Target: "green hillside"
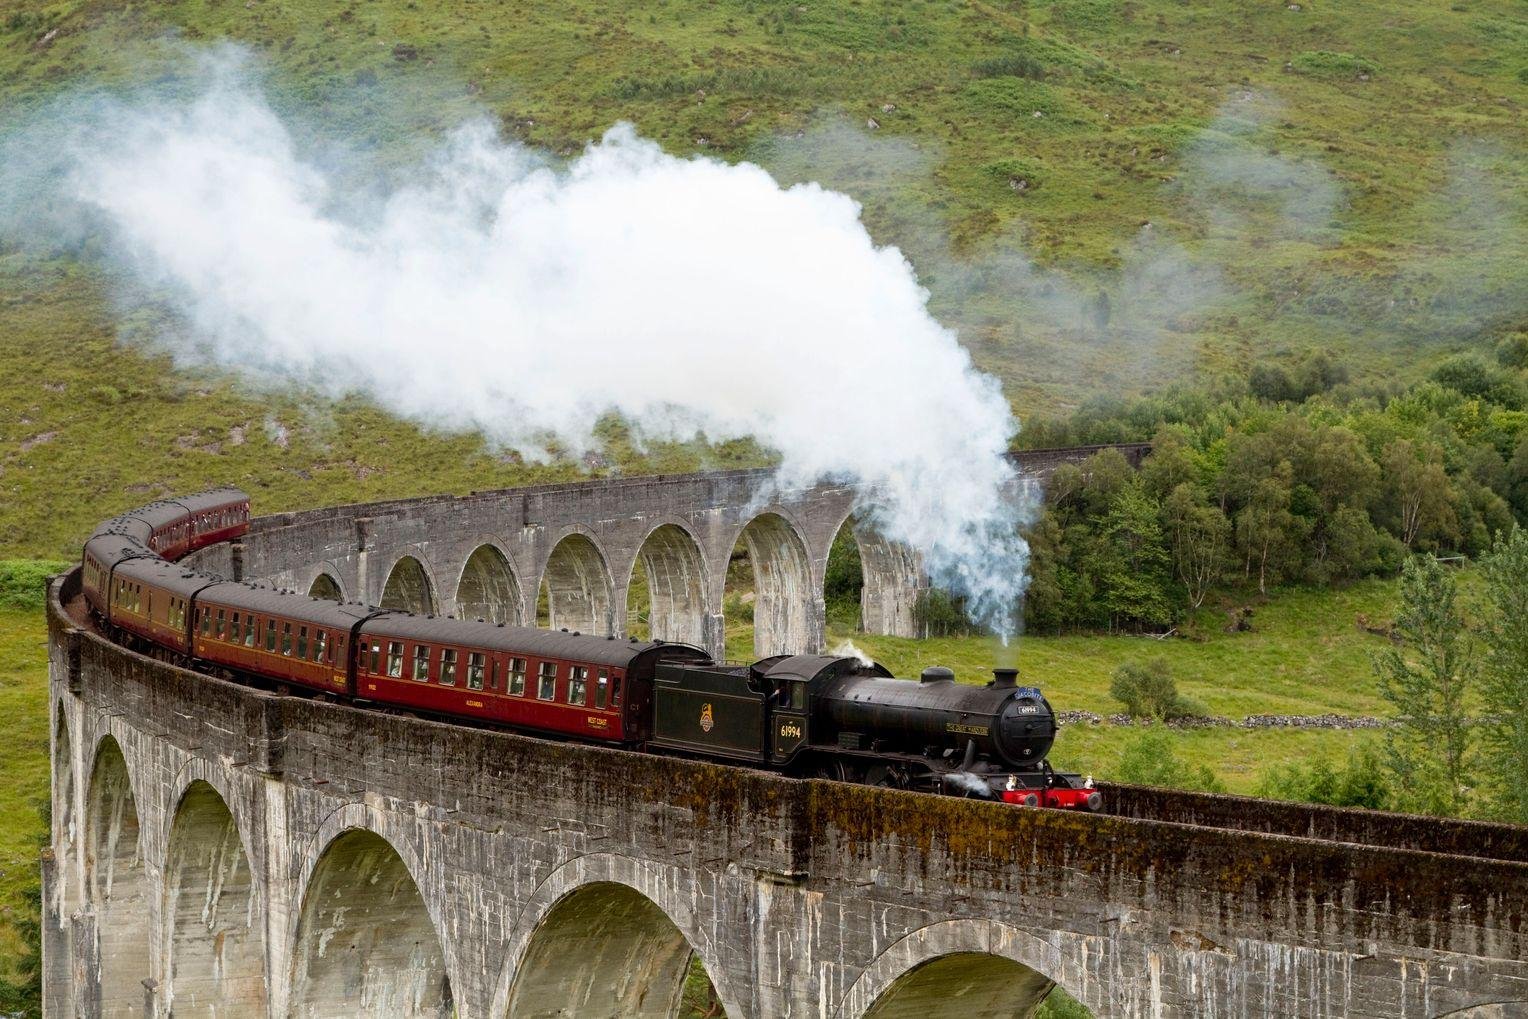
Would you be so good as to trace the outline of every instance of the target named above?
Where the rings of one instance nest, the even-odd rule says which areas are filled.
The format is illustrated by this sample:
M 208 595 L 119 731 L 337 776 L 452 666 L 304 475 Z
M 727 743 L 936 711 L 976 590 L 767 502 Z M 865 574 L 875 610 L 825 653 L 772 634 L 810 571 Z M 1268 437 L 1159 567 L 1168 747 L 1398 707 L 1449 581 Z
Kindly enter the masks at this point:
M 1415 377 L 1453 348 L 1484 345 L 1524 322 L 1528 277 L 1528 12 L 1514 0 L 1177 4 L 1166 0 L 1034 0 L 1004 4 L 681 2 L 636 5 L 516 2 L 321 4 L 274 1 L 0 3 L 0 123 L 23 125 L 53 98 L 83 85 L 130 87 L 184 71 L 189 51 L 229 39 L 256 52 L 274 98 L 312 135 L 371 153 L 382 167 L 405 164 L 463 118 L 488 115 L 509 135 L 564 156 L 624 118 L 671 150 L 759 161 L 784 180 L 817 179 L 860 198 L 876 239 L 904 247 L 931 289 L 935 312 L 959 331 L 981 366 L 999 374 L 1021 415 L 1062 412 L 1094 393 L 1146 390 L 1189 375 L 1241 370 L 1249 359 L 1331 348 L 1363 378 Z M 472 441 L 426 435 L 362 404 L 319 408 L 291 392 L 272 397 L 178 368 L 124 339 L 150 341 L 164 323 L 145 311 L 119 323 L 89 246 L 45 259 L 0 246 L 0 554 L 60 554 L 100 514 L 158 492 L 223 479 L 252 486 L 263 509 L 570 476 L 582 465 L 534 469 L 492 458 Z M 758 461 L 756 451 L 667 451 L 659 467 Z M 617 446 L 609 460 L 634 470 L 641 466 Z

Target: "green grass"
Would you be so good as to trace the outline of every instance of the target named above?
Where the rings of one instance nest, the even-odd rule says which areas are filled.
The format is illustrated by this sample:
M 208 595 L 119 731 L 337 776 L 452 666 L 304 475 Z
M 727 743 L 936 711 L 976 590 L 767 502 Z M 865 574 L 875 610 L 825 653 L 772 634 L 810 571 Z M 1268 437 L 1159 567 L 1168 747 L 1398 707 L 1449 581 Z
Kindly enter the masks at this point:
M 1201 702 L 1213 714 L 1242 719 L 1251 713 L 1381 715 L 1386 710 L 1376 693 L 1369 657 L 1385 640 L 1359 629 L 1356 618 L 1362 614 L 1377 626 L 1392 617 L 1397 584 L 1389 580 L 1369 580 L 1336 590 L 1293 589 L 1270 600 L 1234 603 L 1254 605 L 1252 632 L 1224 633 L 1225 612 L 1217 608 L 1204 609 L 1179 631 L 1188 635 L 1159 640 L 1148 637 L 1094 635 L 1022 637 L 1013 648 L 1003 648 L 987 637 L 918 639 L 887 637 L 854 632 L 840 617 L 829 628 L 829 648 L 847 639 L 900 676 L 915 676 L 926 666 L 938 664 L 953 668 L 961 682 L 986 683 L 994 665 L 1016 663 L 1025 681 L 1040 685 L 1058 710 L 1089 710 L 1106 716 L 1123 709 L 1108 693 L 1113 672 L 1123 660 L 1166 659 L 1181 693 Z M 751 654 L 752 628 L 740 622 L 729 627 L 728 657 L 742 660 Z
M 0 718 L 6 719 L 0 745 L 0 974 L 7 973 L 21 949 L 12 924 L 31 910 L 25 894 L 38 883 L 39 837 L 43 835 L 44 813 L 49 790 L 46 626 L 37 610 L 0 606 Z

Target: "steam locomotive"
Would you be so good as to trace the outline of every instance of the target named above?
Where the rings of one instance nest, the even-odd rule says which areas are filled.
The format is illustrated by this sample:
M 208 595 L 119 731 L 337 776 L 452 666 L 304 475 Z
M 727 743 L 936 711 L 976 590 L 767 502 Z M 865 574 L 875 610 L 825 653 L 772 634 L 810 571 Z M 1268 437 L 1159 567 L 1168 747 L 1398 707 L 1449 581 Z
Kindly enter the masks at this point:
M 791 774 L 1003 800 L 1018 804 L 1098 811 L 1103 804 L 1091 781 L 1055 772 L 1045 760 L 1057 733 L 1056 715 L 1038 689 L 1017 684 L 1017 670 L 1000 668 L 983 688 L 956 684 L 950 669 L 927 668 L 917 682 L 893 678 L 882 666 L 848 657 L 782 654 L 747 665 L 716 664 L 702 649 L 685 644 L 609 637 L 428 616 L 309 597 L 257 583 L 224 580 L 176 562 L 194 550 L 247 532 L 250 497 L 231 487 L 151 504 L 103 523 L 83 546 L 82 592 L 91 614 L 114 639 L 148 653 L 206 670 L 371 704 L 496 724 L 543 736 L 736 763 Z

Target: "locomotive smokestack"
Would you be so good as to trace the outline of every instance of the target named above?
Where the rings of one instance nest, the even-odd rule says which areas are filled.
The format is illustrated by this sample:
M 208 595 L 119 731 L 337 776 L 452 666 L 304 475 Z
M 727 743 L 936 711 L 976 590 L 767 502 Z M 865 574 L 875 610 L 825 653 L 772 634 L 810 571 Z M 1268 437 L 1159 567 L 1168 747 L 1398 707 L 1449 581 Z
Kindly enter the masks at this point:
M 919 680 L 923 683 L 954 682 L 954 672 L 946 667 L 935 666 L 924 669 Z
M 992 669 L 994 678 L 991 687 L 998 689 L 1010 689 L 1015 687 L 1019 669 L 1006 667 Z

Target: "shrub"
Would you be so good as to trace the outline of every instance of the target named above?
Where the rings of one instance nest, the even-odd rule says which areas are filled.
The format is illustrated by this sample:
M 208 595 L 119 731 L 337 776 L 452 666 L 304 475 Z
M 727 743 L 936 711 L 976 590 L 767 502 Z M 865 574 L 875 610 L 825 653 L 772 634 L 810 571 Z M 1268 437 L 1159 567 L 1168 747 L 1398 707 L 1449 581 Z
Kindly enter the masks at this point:
M 1391 787 L 1382 760 L 1373 745 L 1366 744 L 1353 750 L 1344 765 L 1337 769 L 1326 760 L 1275 767 L 1266 772 L 1258 786 L 1257 795 L 1268 798 L 1370 809 L 1390 809 L 1393 802 Z
M 39 560 L 0 560 L 0 607 L 27 609 L 39 609 L 44 603 L 46 579 L 64 570 L 68 564 L 59 561 Z
M 1499 363 L 1504 367 L 1520 369 L 1528 369 L 1528 332 L 1517 332 L 1501 340 L 1496 349 L 1496 356 Z
M 1305 51 L 1292 58 L 1291 65 L 1297 72 L 1314 77 L 1355 79 L 1364 74 L 1371 77 L 1377 73 L 1377 65 L 1372 61 L 1346 53 L 1329 51 Z
M 1206 765 L 1190 765 L 1178 758 L 1174 749 L 1174 737 L 1168 730 L 1152 728 L 1124 745 L 1114 780 L 1126 783 L 1211 792 L 1225 792 L 1225 786 Z
M 1201 717 L 1207 713 L 1202 704 L 1179 695 L 1166 662 L 1160 658 L 1144 663 L 1123 663 L 1114 672 L 1110 690 L 1111 696 L 1120 701 L 1132 717 L 1147 717 L 1163 720 L 1191 717 Z

